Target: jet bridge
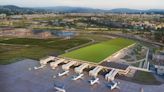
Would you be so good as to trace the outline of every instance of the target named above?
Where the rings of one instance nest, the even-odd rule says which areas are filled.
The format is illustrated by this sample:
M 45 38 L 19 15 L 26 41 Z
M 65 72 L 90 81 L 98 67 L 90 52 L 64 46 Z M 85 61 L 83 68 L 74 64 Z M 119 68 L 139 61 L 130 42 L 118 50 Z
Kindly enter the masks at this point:
M 55 62 L 50 63 L 50 66 L 53 68 L 51 69 L 55 69 L 58 65 L 59 64 L 65 61 L 65 59 L 58 59 L 60 60 L 56 60 Z
M 46 58 L 40 60 L 40 64 L 42 65 L 46 65 L 49 61 L 55 60 L 56 57 L 52 56 L 50 56 Z
M 105 79 L 109 81 L 113 81 L 116 75 L 119 71 L 118 69 L 112 69 L 109 73 L 105 75 Z
M 56 57 L 52 56 L 48 56 L 50 57 L 47 57 L 43 59 L 40 60 L 40 66 L 35 66 L 34 69 L 40 69 L 46 66 L 47 63 L 56 59 Z
M 83 64 L 79 66 L 74 69 L 76 73 L 80 73 L 78 74 L 82 73 L 85 68 L 89 66 L 89 64 L 85 63 L 83 63 Z
M 89 76 L 91 76 L 96 77 L 98 74 L 103 68 L 103 67 L 98 66 L 92 70 L 89 71 Z
M 62 69 L 65 70 L 69 70 L 70 67 L 77 63 L 76 61 L 70 61 L 69 63 L 62 65 Z

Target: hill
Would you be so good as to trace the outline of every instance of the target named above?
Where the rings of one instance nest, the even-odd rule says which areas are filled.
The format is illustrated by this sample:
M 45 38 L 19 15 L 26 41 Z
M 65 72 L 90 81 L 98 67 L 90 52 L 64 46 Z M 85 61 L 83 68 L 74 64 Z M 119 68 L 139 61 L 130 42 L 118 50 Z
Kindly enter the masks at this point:
M 35 7 L 31 8 L 25 7 L 20 7 L 12 5 L 3 5 L 5 6 L 0 6 L 0 13 L 4 13 L 8 15 L 19 14 L 27 14 L 42 13 L 125 13 L 134 14 L 138 13 L 137 14 L 141 13 L 154 14 L 164 14 L 164 10 L 160 9 L 156 9 L 142 10 L 133 9 L 123 8 L 118 8 L 109 10 L 97 9 L 82 7 L 74 7 L 64 6 L 48 7 Z
M 3 13 L 7 14 L 8 15 L 21 14 L 29 14 L 39 13 L 43 13 L 47 12 L 43 9 L 31 8 L 20 7 L 12 5 L 6 5 L 4 6 L 0 6 L 0 14 Z

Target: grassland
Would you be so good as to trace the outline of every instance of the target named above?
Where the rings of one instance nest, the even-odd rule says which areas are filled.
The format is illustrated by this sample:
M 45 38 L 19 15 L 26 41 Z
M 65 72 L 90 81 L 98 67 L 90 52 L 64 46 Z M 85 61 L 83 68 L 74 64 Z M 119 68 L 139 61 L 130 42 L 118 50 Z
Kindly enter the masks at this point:
M 136 43 L 132 40 L 121 38 L 117 38 L 115 39 L 114 39 L 107 41 L 95 44 L 90 46 L 84 47 L 80 49 L 67 53 L 61 55 L 62 57 L 66 57 L 74 59 L 76 59 L 80 60 L 87 61 L 94 63 L 98 63 L 100 62 L 111 55 L 124 48 L 130 45 Z
M 63 27 L 59 27 L 55 26 L 57 27 L 53 26 L 48 26 L 46 27 L 35 27 L 32 29 L 37 30 L 61 30 L 65 28 Z
M 56 55 L 64 53 L 64 50 L 66 50 L 73 47 L 89 42 L 91 40 L 85 39 L 74 38 L 72 39 L 38 39 L 20 38 L 0 38 L 0 64 L 8 64 L 17 61 L 19 59 L 29 58 L 32 59 L 38 59 L 45 56 L 50 55 Z
M 152 85 L 157 84 L 155 85 L 162 84 L 160 82 L 156 80 L 156 79 L 153 75 L 152 73 L 148 72 L 141 71 L 137 71 L 132 80 L 132 81 L 137 83 L 149 85 Z
M 91 34 L 87 33 L 80 33 L 79 38 L 85 39 L 84 38 L 92 39 L 96 42 L 101 42 L 106 41 L 110 39 L 112 38 L 110 38 L 102 35 L 96 34 L 89 33 Z

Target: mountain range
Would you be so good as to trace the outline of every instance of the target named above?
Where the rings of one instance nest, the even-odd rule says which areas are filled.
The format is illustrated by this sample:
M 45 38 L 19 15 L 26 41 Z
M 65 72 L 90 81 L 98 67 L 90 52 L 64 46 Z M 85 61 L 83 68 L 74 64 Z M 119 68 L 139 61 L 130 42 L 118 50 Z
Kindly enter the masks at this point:
M 82 7 L 74 7 L 64 6 L 48 7 L 30 7 L 32 8 L 26 7 L 20 7 L 13 5 L 2 5 L 4 6 L 0 6 L 0 14 L 3 13 L 5 13 L 9 15 L 16 14 L 27 14 L 42 13 L 124 13 L 137 14 L 141 13 L 154 14 L 164 14 L 164 9 L 157 9 L 141 10 L 134 9 L 122 8 L 118 8 L 109 10 L 97 9 Z
M 12 5 L 3 5 L 5 6 L 0 6 L 0 14 L 3 13 L 7 14 L 8 15 L 21 14 L 28 14 L 41 13 L 46 12 L 46 10 L 42 9 L 32 8 L 20 7 Z

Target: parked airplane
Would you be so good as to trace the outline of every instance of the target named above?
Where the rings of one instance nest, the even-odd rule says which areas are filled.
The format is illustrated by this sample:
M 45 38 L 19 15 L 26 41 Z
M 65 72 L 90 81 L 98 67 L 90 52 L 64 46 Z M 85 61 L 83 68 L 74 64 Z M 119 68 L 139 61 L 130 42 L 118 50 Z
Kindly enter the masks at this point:
M 63 88 L 58 87 L 54 87 L 57 91 L 55 92 L 65 92 L 67 91 Z
M 88 81 L 90 82 L 90 85 L 94 85 L 95 83 L 99 83 L 99 78 L 96 78 L 93 80 Z
M 62 73 L 58 73 L 59 78 L 61 76 L 67 75 L 69 72 L 69 71 L 65 71 Z
M 119 83 L 120 82 L 111 81 L 108 85 L 107 83 L 107 87 L 111 88 L 109 89 L 112 90 L 116 88 L 120 89 L 118 85 Z
M 59 83 L 58 85 L 56 84 L 55 83 L 54 88 L 56 91 L 57 92 L 66 92 L 66 90 L 65 90 L 63 85 L 62 87 Z
M 34 67 L 35 70 L 40 69 L 46 66 L 44 65 L 42 65 L 38 67 Z
M 80 74 L 76 76 L 75 77 L 74 75 L 72 80 L 76 80 L 81 79 L 83 78 L 84 74 Z

